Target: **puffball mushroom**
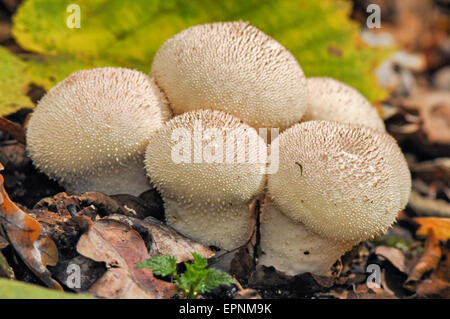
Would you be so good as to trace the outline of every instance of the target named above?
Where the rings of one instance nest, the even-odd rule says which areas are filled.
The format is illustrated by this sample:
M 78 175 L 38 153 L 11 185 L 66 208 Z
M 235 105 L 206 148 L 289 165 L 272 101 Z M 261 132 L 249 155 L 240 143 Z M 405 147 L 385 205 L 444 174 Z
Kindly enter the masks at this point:
M 160 192 L 164 201 L 166 219 L 167 223 L 184 235 L 207 245 L 212 245 L 227 250 L 231 250 L 245 244 L 252 230 L 252 214 L 248 207 L 263 190 L 265 182 L 265 160 L 254 160 L 259 156 L 259 152 L 266 154 L 267 149 L 264 141 L 254 129 L 231 115 L 220 111 L 198 110 L 176 116 L 154 134 L 150 136 L 148 147 L 145 156 L 146 169 L 151 182 Z M 253 154 L 254 149 L 259 149 L 258 154 Z
M 93 190 L 111 194 L 124 193 L 137 195 L 150 188 L 147 180 L 143 162 L 144 154 L 150 134 L 170 118 L 171 114 L 166 100 L 151 78 L 138 71 L 122 68 L 105 67 L 75 72 L 52 88 L 39 102 L 29 122 L 27 130 L 27 150 L 35 166 L 51 178 L 60 182 L 69 191 L 77 193 Z
M 293 55 L 279 43 L 252 25 L 241 21 L 237 22 L 214 23 L 194 26 L 177 34 L 165 42 L 156 53 L 151 72 L 157 84 L 165 93 L 175 114 L 179 114 L 198 109 L 211 109 L 220 110 L 234 115 L 253 127 L 275 127 L 281 130 L 299 122 L 305 111 L 307 102 L 306 81 L 302 70 Z
M 324 274 L 343 253 L 359 242 L 373 237 L 384 232 L 392 225 L 399 211 L 406 206 L 411 186 L 411 178 L 404 156 L 393 138 L 386 134 L 366 127 L 327 121 L 310 121 L 295 125 L 282 133 L 278 138 L 279 146 L 279 170 L 274 174 L 268 176 L 268 196 L 264 205 L 261 223 L 261 248 L 264 253 L 260 258 L 260 264 L 273 267 L 289 275 L 293 275 L 305 272 Z
M 337 80 L 326 77 L 313 77 L 307 79 L 308 97 L 308 107 L 302 121 L 319 120 L 337 121 L 338 122 L 363 125 L 379 131 L 385 132 L 384 123 L 377 111 L 365 97 L 352 87 Z

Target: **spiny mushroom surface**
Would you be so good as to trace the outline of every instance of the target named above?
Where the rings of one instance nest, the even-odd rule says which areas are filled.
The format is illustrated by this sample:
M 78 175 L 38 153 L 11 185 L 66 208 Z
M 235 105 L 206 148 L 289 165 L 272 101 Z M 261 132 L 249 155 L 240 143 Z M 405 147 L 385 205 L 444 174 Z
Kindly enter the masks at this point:
M 29 122 L 27 130 L 27 149 L 35 166 L 51 178 L 57 180 L 70 191 L 77 193 L 93 190 L 111 194 L 124 193 L 137 195 L 149 188 L 144 168 L 143 159 L 149 135 L 170 118 L 171 114 L 165 98 L 150 77 L 138 71 L 121 68 L 106 67 L 75 72 L 52 88 L 39 102 Z
M 292 54 L 275 40 L 250 24 L 242 22 L 226 22 L 193 26 L 177 34 L 162 45 L 155 56 L 151 72 L 157 84 L 165 93 L 175 114 L 200 109 L 210 109 L 221 110 L 234 115 L 253 127 L 276 127 L 282 130 L 300 121 L 305 111 L 307 102 L 307 93 L 305 77 L 301 68 Z
M 252 214 L 249 210 L 249 204 L 263 191 L 264 183 L 265 159 L 259 160 L 259 154 L 251 154 L 255 151 L 267 154 L 264 140 L 257 134 L 256 130 L 229 114 L 220 111 L 198 110 L 180 115 L 175 117 L 154 134 L 150 138 L 145 158 L 147 173 L 151 181 L 161 193 L 164 201 L 167 223 L 183 234 L 207 245 L 213 245 L 226 250 L 234 249 L 244 244 L 250 235 L 252 227 Z M 244 154 L 245 158 L 239 155 Z
M 326 77 L 313 77 L 307 79 L 308 97 L 308 107 L 302 121 L 321 120 L 326 120 L 352 124 L 357 124 L 369 127 L 376 130 L 384 132 L 385 128 L 383 121 L 377 111 L 365 97 L 355 89 L 348 85 L 334 79 Z
M 291 275 L 308 271 L 319 274 L 325 273 L 341 254 L 359 242 L 373 237 L 387 230 L 393 223 L 399 211 L 406 206 L 411 186 L 410 174 L 404 157 L 394 139 L 388 135 L 366 127 L 327 121 L 309 121 L 291 127 L 279 136 L 279 171 L 268 176 L 268 196 L 263 213 L 261 225 L 261 247 L 264 252 L 259 261 L 264 265 L 272 266 Z

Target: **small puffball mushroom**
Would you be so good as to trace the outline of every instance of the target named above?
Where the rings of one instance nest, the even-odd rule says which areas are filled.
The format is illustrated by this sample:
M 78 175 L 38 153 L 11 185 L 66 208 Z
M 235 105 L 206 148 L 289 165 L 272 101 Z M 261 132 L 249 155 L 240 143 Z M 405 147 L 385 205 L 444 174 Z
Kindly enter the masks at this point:
M 302 69 L 292 54 L 278 42 L 250 24 L 241 21 L 198 25 L 187 29 L 177 34 L 165 42 L 155 55 L 151 72 L 158 86 L 164 91 L 175 114 L 179 114 L 198 109 L 210 109 L 219 110 L 232 114 L 255 128 L 266 127 L 274 127 L 282 130 L 300 121 L 306 109 L 307 97 L 306 81 Z
M 75 72 L 52 88 L 39 102 L 29 122 L 27 130 L 27 150 L 34 164 L 38 169 L 59 182 L 70 192 L 78 193 L 93 190 L 109 194 L 127 193 L 137 195 L 150 188 L 145 173 L 143 158 L 149 135 L 170 118 L 171 114 L 166 100 L 151 78 L 138 71 L 122 68 L 105 67 Z
M 267 266 L 272 266 L 290 275 L 308 272 L 324 274 L 343 253 L 359 242 L 371 238 L 386 231 L 394 222 L 399 211 L 406 206 L 411 186 L 410 174 L 404 157 L 395 140 L 389 135 L 366 127 L 327 121 L 310 121 L 298 124 L 285 131 L 278 137 L 279 147 L 279 168 L 277 172 L 268 176 L 268 196 L 264 205 L 261 224 L 261 248 L 264 253 L 260 258 L 260 263 Z
M 376 130 L 384 132 L 385 128 L 384 123 L 377 111 L 365 97 L 352 87 L 334 79 L 325 77 L 313 77 L 307 79 L 308 97 L 308 107 L 302 121 L 321 120 L 334 121 L 352 124 L 357 124 L 369 127 Z
M 186 236 L 207 245 L 212 245 L 227 250 L 231 250 L 244 244 L 251 234 L 253 225 L 253 217 L 249 207 L 255 198 L 263 191 L 265 180 L 265 160 L 260 161 L 259 154 L 254 154 L 254 149 L 267 155 L 267 146 L 256 130 L 229 114 L 220 111 L 198 110 L 175 117 L 150 137 L 145 159 L 147 173 L 151 181 L 161 194 L 164 202 L 167 223 Z

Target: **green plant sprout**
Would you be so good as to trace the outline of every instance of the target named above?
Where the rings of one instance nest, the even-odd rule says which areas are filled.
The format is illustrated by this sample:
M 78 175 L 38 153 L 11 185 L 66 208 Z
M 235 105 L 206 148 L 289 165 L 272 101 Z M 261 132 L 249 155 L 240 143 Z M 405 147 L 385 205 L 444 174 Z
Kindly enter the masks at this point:
M 219 270 L 211 268 L 209 269 L 205 269 L 208 265 L 207 260 L 199 254 L 191 251 L 191 253 L 194 259 L 193 263 L 184 263 L 186 267 L 186 271 L 181 274 L 177 274 L 176 261 L 177 261 L 175 257 L 170 255 L 162 255 L 153 257 L 137 264 L 135 268 L 143 268 L 152 269 L 154 274 L 160 276 L 173 276 L 173 281 L 177 286 L 182 296 L 187 299 L 193 299 L 197 298 L 199 294 L 209 292 L 213 289 L 222 285 L 228 286 L 234 284 L 235 280 L 228 274 Z

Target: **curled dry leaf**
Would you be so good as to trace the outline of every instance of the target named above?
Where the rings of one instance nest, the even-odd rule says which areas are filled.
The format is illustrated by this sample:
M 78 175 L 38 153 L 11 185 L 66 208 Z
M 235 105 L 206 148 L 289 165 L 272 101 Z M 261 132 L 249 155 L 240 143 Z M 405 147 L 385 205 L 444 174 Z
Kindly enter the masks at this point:
M 79 216 L 73 218 L 85 232 L 81 237 L 77 245 L 77 251 L 82 255 L 98 262 L 105 262 L 108 269 L 106 273 L 90 287 L 89 293 L 102 298 L 144 298 L 159 299 L 172 297 L 177 291 L 175 285 L 155 278 L 151 269 L 135 269 L 136 264 L 151 257 L 140 235 L 128 225 L 116 220 L 108 219 L 99 220 L 94 222 L 87 217 Z
M 147 247 L 149 247 L 150 255 L 171 255 L 177 257 L 177 263 L 189 261 L 193 259 L 192 252 L 195 252 L 208 259 L 214 256 L 214 252 L 202 245 L 182 235 L 175 230 L 156 219 L 148 216 L 144 221 L 138 219 L 122 215 L 113 215 L 108 218 L 120 221 L 136 229 L 140 233 L 144 233 L 148 239 Z
M 48 265 L 55 265 L 58 259 L 58 251 L 53 241 L 47 237 L 40 236 L 41 230 L 41 226 L 39 222 L 20 209 L 9 197 L 4 187 L 4 179 L 0 174 L 0 220 L 7 237 L 15 250 L 29 269 L 45 283 L 48 287 L 63 291 L 62 287 L 51 276 L 51 274 L 46 267 Z M 3 165 L 0 164 L 0 170 L 3 170 Z
M 412 290 L 416 287 L 417 283 L 422 277 L 426 273 L 433 270 L 438 266 L 442 253 L 441 246 L 440 248 L 439 240 L 434 233 L 433 227 L 428 230 L 428 236 L 425 243 L 425 249 L 424 253 L 417 263 L 410 272 L 408 277 L 404 285 L 405 288 Z

